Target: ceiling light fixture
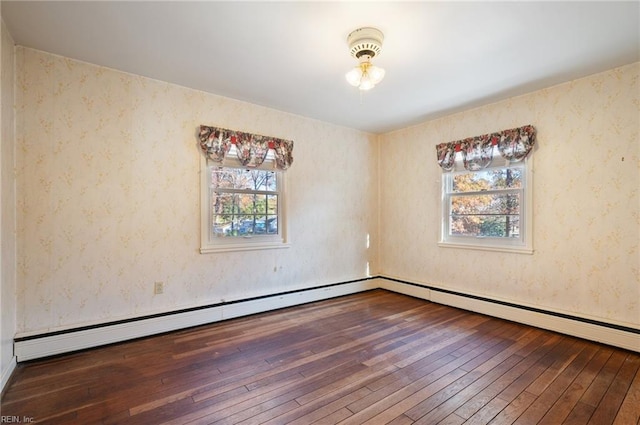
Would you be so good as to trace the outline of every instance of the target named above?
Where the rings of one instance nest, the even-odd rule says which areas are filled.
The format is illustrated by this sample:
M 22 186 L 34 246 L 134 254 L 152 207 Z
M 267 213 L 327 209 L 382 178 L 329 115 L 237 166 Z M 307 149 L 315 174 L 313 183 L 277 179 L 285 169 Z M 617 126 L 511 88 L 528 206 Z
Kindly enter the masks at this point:
M 348 35 L 347 40 L 351 55 L 359 61 L 359 64 L 345 75 L 348 82 L 363 91 L 370 90 L 384 78 L 385 73 L 384 69 L 375 66 L 371 64 L 371 59 L 380 53 L 384 37 L 382 32 L 376 28 L 368 27 L 363 27 L 355 30 Z

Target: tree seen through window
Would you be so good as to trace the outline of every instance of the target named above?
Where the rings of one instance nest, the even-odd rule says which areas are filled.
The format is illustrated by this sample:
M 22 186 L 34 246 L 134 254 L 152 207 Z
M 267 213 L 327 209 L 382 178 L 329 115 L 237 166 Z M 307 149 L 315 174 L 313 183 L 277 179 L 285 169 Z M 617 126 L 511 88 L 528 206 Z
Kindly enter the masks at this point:
M 219 167 L 211 167 L 211 203 L 214 237 L 247 237 L 255 235 L 278 234 L 278 191 L 276 173 L 272 171 L 260 170 L 248 170 L 239 168 Z
M 451 206 L 450 211 L 450 234 L 464 236 L 510 238 L 517 238 L 520 234 L 520 220 L 521 190 L 523 177 L 521 168 L 514 168 L 504 167 L 472 172 L 467 172 L 454 175 L 452 179 L 452 193 L 450 197 Z

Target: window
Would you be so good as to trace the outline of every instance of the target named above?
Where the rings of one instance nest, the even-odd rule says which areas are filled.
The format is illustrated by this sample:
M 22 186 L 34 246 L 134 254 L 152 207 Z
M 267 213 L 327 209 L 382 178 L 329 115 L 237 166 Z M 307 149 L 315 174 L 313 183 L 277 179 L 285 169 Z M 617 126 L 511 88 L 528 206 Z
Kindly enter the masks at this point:
M 531 232 L 531 196 L 532 164 L 530 158 L 511 164 L 495 152 L 490 166 L 474 171 L 466 170 L 462 165 L 462 160 L 457 160 L 453 172 L 443 173 L 442 186 L 442 227 L 441 246 L 446 246 L 532 253 Z
M 237 158 L 234 145 L 222 164 L 202 158 L 202 238 L 201 249 L 202 253 L 287 247 L 285 235 L 284 208 L 284 173 L 274 168 L 274 158 L 271 152 L 260 167 L 247 169 L 241 165 Z
M 536 139 L 536 129 L 531 124 L 520 127 L 436 145 L 437 164 L 443 169 L 442 188 L 442 216 L 440 246 L 528 253 L 532 253 L 532 160 L 528 156 L 534 147 Z

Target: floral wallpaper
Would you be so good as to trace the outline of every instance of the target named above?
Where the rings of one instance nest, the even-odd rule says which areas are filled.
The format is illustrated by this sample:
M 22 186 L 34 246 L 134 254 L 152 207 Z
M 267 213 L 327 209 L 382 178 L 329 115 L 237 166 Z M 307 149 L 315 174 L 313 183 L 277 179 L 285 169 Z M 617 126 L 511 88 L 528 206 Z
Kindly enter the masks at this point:
M 19 336 L 344 281 L 378 274 L 629 326 L 640 326 L 640 202 L 639 63 L 378 136 L 18 46 L 16 54 L 17 331 Z M 437 144 L 528 124 L 535 126 L 538 139 L 531 155 L 534 161 L 534 255 L 438 248 L 440 221 L 440 170 L 434 152 Z M 295 141 L 295 163 L 286 171 L 288 232 L 292 246 L 287 249 L 200 255 L 200 212 L 198 127 L 202 124 L 279 137 Z M 165 294 L 153 295 L 155 281 L 165 282 Z
M 383 274 L 425 284 L 638 328 L 640 324 L 640 134 L 640 62 L 571 82 L 431 121 L 382 136 L 380 148 L 380 218 L 380 268 Z M 440 223 L 441 171 L 435 153 L 435 145 L 519 126 L 531 123 L 537 130 L 537 141 L 532 153 L 534 172 L 533 255 L 453 249 L 438 246 Z M 427 152 L 424 156 L 414 152 Z
M 14 114 L 13 110 L 14 90 L 14 42 L 0 16 L 0 26 L 1 40 L 0 51 L 1 55 L 0 84 L 1 145 L 0 158 L 1 183 L 0 190 L 0 205 L 2 209 L 0 213 L 0 243 L 1 249 L 0 270 L 1 276 L 0 299 L 2 313 L 0 317 L 0 377 L 8 379 L 7 375 L 13 355 L 13 340 L 16 324 L 16 304 L 15 300 L 16 282 L 16 246 L 15 223 L 16 217 L 15 208 L 14 147 Z
M 203 305 L 366 277 L 368 263 L 373 273 L 377 263 L 376 244 L 366 245 L 367 237 L 377 241 L 377 137 L 365 133 L 226 98 L 18 46 L 16 56 L 17 123 L 18 333 L 23 335 Z M 295 163 L 286 171 L 288 231 L 291 247 L 286 249 L 200 255 L 200 152 L 197 135 L 201 123 L 295 140 Z M 155 281 L 164 281 L 164 294 L 153 295 Z

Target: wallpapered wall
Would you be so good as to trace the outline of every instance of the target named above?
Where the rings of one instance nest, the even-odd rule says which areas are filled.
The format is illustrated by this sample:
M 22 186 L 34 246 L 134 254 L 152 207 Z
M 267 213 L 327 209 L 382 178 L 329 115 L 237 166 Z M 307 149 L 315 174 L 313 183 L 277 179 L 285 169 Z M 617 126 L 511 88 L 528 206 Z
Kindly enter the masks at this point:
M 365 277 L 368 262 L 371 271 L 416 282 L 622 324 L 640 325 L 639 237 L 640 227 L 639 63 L 377 137 L 341 127 L 21 47 L 16 50 L 17 215 L 18 269 L 17 298 L 20 335 L 189 307 Z M 538 145 L 534 151 L 534 255 L 472 251 L 437 247 L 440 223 L 440 170 L 435 161 L 435 144 L 518 126 L 532 123 L 538 130 Z M 291 249 L 199 255 L 199 155 L 195 130 L 202 123 L 295 140 L 294 165 L 287 173 Z M 165 294 L 153 296 L 154 281 L 165 281 Z
M 639 195 L 640 183 L 640 64 L 636 63 L 589 77 L 428 122 L 383 136 L 380 147 L 381 217 L 380 269 L 386 275 L 454 290 L 637 327 L 640 323 L 640 199 Z M 534 255 L 465 250 L 438 247 L 440 223 L 441 171 L 436 162 L 435 144 L 520 126 L 532 123 L 538 130 L 537 146 L 532 154 L 534 161 Z
M 366 248 L 367 234 L 376 241 L 377 211 L 377 136 L 281 112 L 29 49 L 18 47 L 16 55 L 17 79 L 18 306 L 18 332 L 24 334 L 167 311 L 365 277 L 368 261 L 374 274 L 376 266 L 375 243 Z M 200 123 L 295 140 L 293 167 L 287 172 L 289 234 L 292 245 L 289 249 L 211 254 L 199 254 L 200 199 L 199 157 L 196 134 Z M 165 294 L 153 296 L 153 282 L 164 281 Z
M 0 168 L 1 173 L 0 200 L 0 239 L 1 243 L 0 270 L 1 279 L 0 292 L 1 311 L 0 320 L 0 376 L 8 378 L 7 373 L 13 354 L 13 340 L 16 322 L 16 301 L 15 297 L 16 283 L 16 271 L 15 198 L 14 161 L 14 114 L 13 110 L 14 102 L 14 42 L 0 16 L 0 25 L 1 43 L 0 50 L 1 56 L 0 79 L 1 88 L 0 94 L 1 135 Z

